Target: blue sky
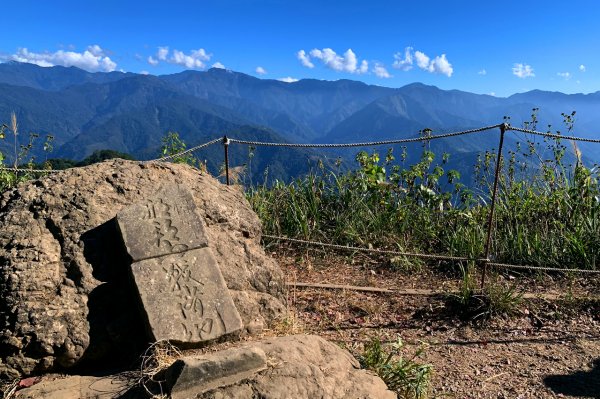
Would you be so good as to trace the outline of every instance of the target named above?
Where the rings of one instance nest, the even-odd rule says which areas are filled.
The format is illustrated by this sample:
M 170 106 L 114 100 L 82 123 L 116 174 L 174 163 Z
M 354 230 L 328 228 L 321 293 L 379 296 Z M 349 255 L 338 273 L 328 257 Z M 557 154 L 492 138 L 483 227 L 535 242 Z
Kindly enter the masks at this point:
M 247 1 L 237 0 L 178 2 L 131 1 L 124 5 L 117 1 L 100 1 L 14 1 L 3 4 L 0 43 L 0 60 L 20 60 L 46 65 L 75 65 L 91 71 L 121 70 L 138 73 L 165 74 L 190 69 L 204 70 L 214 65 L 264 78 L 277 79 L 352 79 L 389 87 L 400 87 L 411 82 L 422 82 L 440 87 L 503 96 L 534 89 L 588 93 L 600 90 L 600 1 L 556 1 L 376 1 Z

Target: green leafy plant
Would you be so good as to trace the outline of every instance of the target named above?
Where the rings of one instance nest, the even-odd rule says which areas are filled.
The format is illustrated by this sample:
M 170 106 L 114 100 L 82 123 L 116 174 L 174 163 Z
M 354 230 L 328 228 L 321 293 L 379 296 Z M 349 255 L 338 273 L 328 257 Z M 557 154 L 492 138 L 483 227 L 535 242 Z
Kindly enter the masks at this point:
M 399 336 L 395 342 L 386 348 L 378 338 L 372 339 L 365 347 L 363 353 L 358 357 L 362 367 L 372 371 L 382 378 L 390 390 L 395 391 L 402 399 L 424 399 L 428 397 L 428 393 L 430 381 L 433 370 L 433 366 L 428 364 L 419 363 L 418 358 L 424 354 L 426 347 L 424 344 L 419 347 L 411 357 L 404 357 L 402 354 L 405 345 Z
M 196 157 L 192 153 L 188 153 L 181 155 L 177 155 L 179 154 L 187 149 L 187 145 L 180 137 L 178 132 L 168 132 L 161 140 L 162 144 L 161 151 L 161 156 L 172 156 L 171 160 L 175 163 L 184 163 L 193 166 L 198 166 L 201 164 Z

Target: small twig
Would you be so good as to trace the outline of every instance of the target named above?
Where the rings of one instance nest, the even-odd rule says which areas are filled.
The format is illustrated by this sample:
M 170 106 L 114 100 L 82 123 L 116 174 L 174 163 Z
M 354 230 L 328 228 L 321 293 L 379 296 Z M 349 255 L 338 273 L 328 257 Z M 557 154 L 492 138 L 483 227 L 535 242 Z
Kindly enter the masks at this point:
M 486 382 L 488 382 L 494 379 L 503 375 L 508 374 L 508 372 L 502 372 L 498 374 L 497 374 L 487 378 L 487 379 L 484 380 L 484 384 Z

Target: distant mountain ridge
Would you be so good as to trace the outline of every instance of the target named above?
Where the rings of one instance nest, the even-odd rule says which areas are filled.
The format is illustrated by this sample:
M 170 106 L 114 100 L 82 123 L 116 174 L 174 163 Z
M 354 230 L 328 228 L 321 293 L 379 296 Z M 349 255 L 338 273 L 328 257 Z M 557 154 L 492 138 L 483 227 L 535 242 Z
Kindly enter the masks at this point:
M 536 90 L 502 98 L 434 87 L 416 83 L 399 88 L 380 87 L 350 80 L 326 81 L 307 79 L 292 83 L 257 78 L 230 70 L 187 71 L 170 75 L 157 76 L 118 72 L 90 73 L 77 68 L 52 67 L 44 68 L 29 64 L 11 62 L 0 64 L 0 122 L 7 122 L 12 111 L 17 113 L 21 134 L 20 141 L 25 142 L 26 133 L 53 134 L 56 138 L 54 157 L 58 156 L 82 159 L 99 149 L 111 149 L 132 154 L 141 160 L 156 156 L 163 136 L 169 131 L 177 131 L 190 146 L 224 135 L 245 139 L 290 142 L 347 142 L 415 137 L 420 129 L 429 128 L 438 133 L 501 123 L 504 115 L 510 115 L 512 124 L 519 126 L 530 118 L 532 107 L 540 108 L 538 129 L 545 130 L 550 123 L 553 130 L 563 130 L 561 112 L 577 111 L 574 133 L 585 136 L 600 133 L 600 93 L 570 95 Z M 311 161 L 326 153 L 297 149 L 286 155 L 285 150 L 259 149 L 249 156 L 248 149 L 234 146 L 234 163 L 252 165 L 252 174 L 260 173 L 274 161 L 273 176 L 289 178 L 307 170 Z M 491 133 L 442 141 L 436 146 L 446 152 L 471 159 L 474 153 L 497 146 L 497 133 Z M 217 170 L 221 161 L 220 151 L 213 148 L 200 153 Z M 597 162 L 600 158 L 600 146 L 582 144 L 580 148 L 586 157 Z M 507 140 L 509 149 L 522 137 L 514 134 Z M 9 142 L 0 142 L 3 152 L 10 156 Z M 329 156 L 343 155 L 349 159 L 349 152 L 331 152 Z

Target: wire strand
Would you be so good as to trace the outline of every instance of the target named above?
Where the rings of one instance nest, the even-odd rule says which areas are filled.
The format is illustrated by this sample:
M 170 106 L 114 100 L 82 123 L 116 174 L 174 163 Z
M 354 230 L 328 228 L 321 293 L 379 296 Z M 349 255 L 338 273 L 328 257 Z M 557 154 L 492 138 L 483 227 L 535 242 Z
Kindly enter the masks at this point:
M 270 142 L 253 141 L 230 138 L 229 140 L 234 143 L 256 146 L 287 147 L 304 148 L 338 148 L 359 147 L 407 143 L 418 142 L 440 139 L 475 133 L 493 129 L 501 126 L 503 124 L 498 124 L 496 125 L 488 126 L 467 130 L 443 134 L 420 137 L 391 140 L 386 140 L 370 142 L 346 143 L 330 143 L 326 144 L 312 143 L 292 143 Z
M 585 142 L 596 143 L 600 143 L 600 139 L 593 139 L 574 136 L 568 136 L 546 132 L 543 132 L 527 129 L 515 127 L 508 125 L 505 130 L 510 130 L 517 131 L 529 134 L 547 137 L 560 139 L 564 139 L 568 140 Z
M 18 172 L 31 173 L 51 173 L 60 172 L 64 170 L 56 169 L 36 169 L 22 168 L 0 167 L 0 170 L 5 171 L 16 173 Z
M 436 260 L 463 261 L 478 260 L 473 258 L 462 257 L 445 255 L 425 254 L 405 252 L 398 251 L 377 249 L 358 247 L 326 243 L 321 242 L 304 240 L 285 237 L 275 236 L 263 234 L 263 237 L 276 240 L 326 247 L 344 250 L 366 252 L 391 255 L 414 257 Z
M 179 157 L 200 149 L 214 144 L 218 142 L 222 141 L 222 138 L 217 138 L 215 139 L 210 141 L 180 152 L 178 153 L 151 160 L 143 161 L 144 163 L 153 162 L 162 162 L 167 161 L 171 159 Z
M 535 271 L 548 271 L 568 273 L 573 273 L 596 274 L 600 274 L 600 270 L 582 269 L 567 268 L 547 267 L 540 266 L 518 265 L 501 263 L 489 262 L 488 266 L 497 268 L 516 269 L 521 269 Z
M 600 270 L 564 268 L 519 265 L 491 262 L 487 259 L 462 257 L 446 255 L 413 253 L 389 250 L 374 249 L 326 243 L 271 235 L 263 234 L 263 238 L 309 245 L 319 246 L 344 250 L 366 252 L 380 254 L 414 257 L 418 258 L 434 260 L 459 261 L 474 261 L 484 263 L 491 267 L 501 268 L 524 269 L 534 271 L 549 271 L 569 273 L 600 274 Z

